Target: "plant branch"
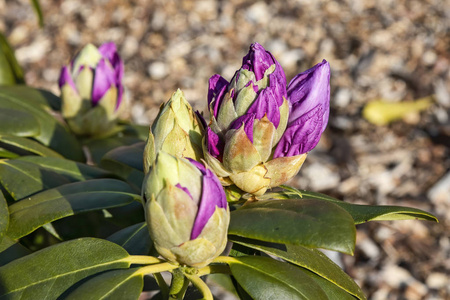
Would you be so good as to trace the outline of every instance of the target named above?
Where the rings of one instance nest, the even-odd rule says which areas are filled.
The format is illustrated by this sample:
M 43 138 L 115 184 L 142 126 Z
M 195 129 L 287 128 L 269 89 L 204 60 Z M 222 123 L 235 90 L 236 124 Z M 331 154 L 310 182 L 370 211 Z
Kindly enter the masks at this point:
M 139 268 L 139 269 L 136 273 L 145 275 L 150 274 L 159 273 L 165 271 L 169 271 L 177 268 L 180 266 L 176 265 L 172 264 L 173 263 L 163 262 L 165 263 L 156 264 L 143 267 Z
M 202 300 L 213 300 L 213 296 L 209 288 L 205 282 L 199 277 L 196 275 L 184 274 L 202 294 L 203 296 Z

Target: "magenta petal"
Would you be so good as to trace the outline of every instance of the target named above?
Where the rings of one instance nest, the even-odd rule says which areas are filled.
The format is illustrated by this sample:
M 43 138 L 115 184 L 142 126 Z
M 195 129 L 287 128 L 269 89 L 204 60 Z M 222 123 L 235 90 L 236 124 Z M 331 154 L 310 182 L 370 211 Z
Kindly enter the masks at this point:
M 220 75 L 219 74 L 215 74 L 209 79 L 208 98 L 208 106 L 210 107 L 211 104 L 214 99 L 214 104 L 213 111 L 214 117 L 217 117 L 221 102 L 228 88 L 229 82 Z
M 102 56 L 106 58 L 110 61 L 112 61 L 115 54 L 117 54 L 117 50 L 116 46 L 114 42 L 109 42 L 102 44 L 98 49 Z
M 253 143 L 253 127 L 255 116 L 255 114 L 251 113 L 242 116 L 233 121 L 229 129 L 235 129 L 237 130 L 241 128 L 241 126 L 244 126 L 244 130 L 247 135 L 247 136 L 252 143 Z
M 60 88 L 62 88 L 66 83 L 70 85 L 74 90 L 77 90 L 74 82 L 72 78 L 68 67 L 67 66 L 63 66 L 65 67 L 62 67 L 58 83 Z
M 103 44 L 99 47 L 99 51 L 103 57 L 108 59 L 110 63 L 113 67 L 115 71 L 115 73 L 116 83 L 120 83 L 123 77 L 124 69 L 124 64 L 117 51 L 117 50 L 116 46 L 114 42 L 108 42 Z
M 193 198 L 190 192 L 187 188 L 182 186 L 178 183 L 178 184 L 175 185 L 176 187 L 182 190 L 187 194 L 188 194 L 191 199 L 193 199 Z
M 110 66 L 106 63 L 105 59 L 101 59 L 98 64 L 95 70 L 93 87 L 92 92 L 92 99 L 93 105 L 96 105 L 111 86 L 115 85 L 114 73 Z
M 221 141 L 220 137 L 215 133 L 208 127 L 207 128 L 206 134 L 207 142 L 207 149 L 210 154 L 214 157 L 220 160 L 221 160 L 222 155 L 224 150 L 224 145 L 223 141 Z
M 297 119 L 310 111 L 315 107 L 320 104 L 323 109 L 322 124 L 321 132 L 323 132 L 327 124 L 329 115 L 330 89 L 330 68 L 327 61 L 324 60 L 312 68 L 294 77 L 289 84 L 287 91 L 288 97 L 292 108 L 290 112 L 288 126 Z
M 320 105 L 317 105 L 316 107 L 306 114 L 296 120 L 287 128 L 276 147 L 273 158 L 294 156 L 308 152 L 312 150 L 316 146 L 320 139 L 323 125 L 323 118 L 322 117 L 324 108 Z
M 122 101 L 124 90 L 124 88 L 122 84 L 120 82 L 117 86 L 116 84 L 118 94 L 117 99 L 115 110 L 117 111 L 120 106 L 120 105 Z
M 203 229 L 211 217 L 214 213 L 217 207 L 221 208 L 226 209 L 227 205 L 226 195 L 222 186 L 219 180 L 215 174 L 211 170 L 207 169 L 204 172 L 202 186 L 202 196 L 200 201 L 198 210 L 191 234 L 191 240 L 196 239 L 201 233 Z
M 249 114 L 254 114 L 257 119 L 262 119 L 266 114 L 268 118 L 273 124 L 277 129 L 280 121 L 280 115 L 279 108 L 277 102 L 275 92 L 273 88 L 268 87 L 268 88 L 262 90 L 255 101 L 252 103 L 247 112 Z

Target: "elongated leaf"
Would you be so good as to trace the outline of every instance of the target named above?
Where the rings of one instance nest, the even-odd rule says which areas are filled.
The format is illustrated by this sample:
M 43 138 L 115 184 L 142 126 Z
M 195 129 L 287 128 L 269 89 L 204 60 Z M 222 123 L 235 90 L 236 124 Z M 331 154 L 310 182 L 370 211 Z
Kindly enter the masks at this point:
M 335 204 L 320 200 L 305 200 L 301 201 L 288 199 L 290 200 L 274 200 L 260 201 L 247 204 L 236 210 L 231 213 L 231 219 L 229 229 L 229 234 L 264 241 L 278 243 L 298 245 L 313 248 L 322 248 L 352 254 L 354 250 L 356 231 L 352 217 L 344 210 Z
M 122 146 L 114 149 L 106 153 L 103 157 L 101 161 L 100 166 L 105 169 L 111 171 L 138 187 L 141 187 L 144 176 L 143 169 L 143 153 L 145 145 L 144 142 L 140 142 L 129 146 Z
M 0 181 L 14 198 L 18 200 L 40 191 L 73 182 L 99 178 L 118 177 L 101 169 L 61 158 L 49 157 L 26 156 L 13 160 L 0 162 Z
M 106 239 L 117 244 L 123 247 L 129 254 L 134 255 L 148 255 L 151 249 L 153 244 L 149 234 L 147 226 L 145 222 L 142 222 L 123 229 L 115 233 Z
M 31 0 L 31 3 L 33 7 L 38 18 L 38 22 L 40 27 L 42 28 L 44 25 L 44 20 L 42 11 L 39 0 Z
M 383 206 L 363 205 L 348 203 L 323 194 L 314 192 L 301 190 L 302 198 L 301 198 L 296 194 L 289 191 L 270 193 L 264 195 L 265 198 L 280 199 L 299 199 L 303 200 L 310 199 L 318 199 L 334 203 L 346 210 L 353 218 L 356 225 L 370 221 L 393 220 L 405 220 L 412 219 L 433 221 L 438 223 L 438 219 L 434 215 L 419 209 L 409 207 L 395 206 Z
M 14 54 L 13 50 L 9 44 L 5 36 L 0 32 L 0 85 L 4 85 L 23 84 L 25 83 L 22 69 L 18 63 Z
M 138 299 L 143 287 L 143 275 L 136 272 L 136 269 L 125 269 L 121 270 L 115 270 L 106 272 L 96 276 L 85 282 L 68 295 L 67 300 L 71 299 L 74 300 L 80 299 L 87 300 L 110 299 L 133 300 Z
M 19 157 L 19 155 L 10 151 L 0 147 L 0 158 L 6 158 L 8 159 L 15 158 Z
M 118 177 L 102 169 L 92 166 L 87 165 L 82 163 L 76 162 L 62 158 L 47 157 L 29 156 L 24 156 L 14 161 L 23 161 L 35 164 L 47 170 L 52 171 L 59 174 L 65 175 L 71 179 L 76 180 L 86 180 L 98 178 Z
M 9 212 L 7 203 L 1 190 L 0 193 L 0 244 L 8 228 L 9 222 Z
M 4 109 L 0 109 L 0 135 L 9 135 L 27 137 L 39 135 L 40 131 L 39 123 L 35 117 L 31 114 L 25 111 L 15 110 L 3 108 Z
M 11 151 L 17 152 L 22 155 L 27 155 L 26 151 L 27 152 L 41 156 L 48 157 L 57 157 L 62 158 L 63 156 L 57 152 L 33 140 L 21 137 L 9 136 L 4 135 L 0 135 L 0 145 L 3 145 L 5 147 L 9 147 Z M 23 151 L 17 151 L 17 149 L 21 150 Z
M 356 298 L 351 294 L 347 292 L 331 282 L 323 278 L 312 272 L 310 272 L 306 270 L 304 270 L 305 274 L 316 282 L 321 288 L 325 293 L 327 295 L 328 299 L 351 300 L 355 300 Z M 366 299 L 363 294 L 362 297 L 358 298 L 359 299 Z
M 16 260 L 0 268 L 0 299 L 55 299 L 71 286 L 80 280 L 94 274 L 111 269 L 128 268 L 130 263 L 126 261 L 128 253 L 118 245 L 101 239 L 83 238 L 52 246 Z
M 23 161 L 15 160 L 0 160 L 0 181 L 3 186 L 14 199 L 18 200 L 40 191 L 52 188 L 72 182 L 67 177 L 42 168 L 35 164 Z
M 131 145 L 143 141 L 137 137 L 131 136 L 123 136 L 121 137 L 113 137 L 102 139 L 98 139 L 87 141 L 85 144 L 88 148 L 92 156 L 93 163 L 99 164 L 104 155 L 111 150 L 121 146 Z
M 315 249 L 309 249 L 305 247 L 294 245 L 271 244 L 253 240 L 246 239 L 238 237 L 232 237 L 230 240 L 236 243 L 262 251 L 269 254 L 277 256 L 285 260 L 309 270 L 317 274 L 339 288 L 344 290 L 359 299 L 366 299 L 362 291 L 356 283 L 338 266 L 325 255 L 321 252 Z M 340 298 L 329 298 L 332 299 L 342 299 Z
M 31 252 L 31 251 L 26 248 L 19 243 L 6 236 L 5 235 L 0 243 L 0 267 L 14 260 L 32 253 Z M 1 287 L 1 282 L 0 285 Z
M 275 300 L 292 299 L 328 299 L 328 297 L 318 284 L 308 276 L 305 273 L 302 269 L 289 264 L 265 257 L 254 256 L 235 258 L 234 262 L 229 263 L 232 274 L 240 285 L 242 286 L 247 293 L 255 299 L 271 299 Z
M 82 150 L 78 142 L 74 136 L 68 132 L 66 128 L 56 121 L 54 117 L 49 114 L 50 107 L 49 100 L 45 97 L 49 93 L 23 86 L 10 86 L 6 87 L 0 87 L 0 109 L 10 109 L 23 111 L 32 114 L 40 124 L 40 134 L 35 137 L 38 141 L 60 153 L 65 157 L 79 161 L 83 161 L 84 157 Z
M 7 234 L 12 238 L 19 238 L 28 234 L 45 224 L 65 217 L 84 212 L 122 206 L 140 199 L 140 196 L 135 194 L 129 185 L 125 182 L 113 179 L 94 179 L 87 181 L 74 183 L 61 186 L 57 188 L 45 191 L 13 204 L 9 207 L 10 213 L 10 222 Z

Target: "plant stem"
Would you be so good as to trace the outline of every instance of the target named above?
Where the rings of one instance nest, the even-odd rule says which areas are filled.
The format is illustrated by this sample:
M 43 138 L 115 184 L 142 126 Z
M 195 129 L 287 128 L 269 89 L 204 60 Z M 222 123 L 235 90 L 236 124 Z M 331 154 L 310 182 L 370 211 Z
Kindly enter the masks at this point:
M 207 285 L 199 276 L 195 275 L 185 274 L 185 275 L 202 294 L 203 296 L 202 300 L 213 300 L 213 296 L 208 286 Z
M 213 264 L 214 265 L 209 265 L 198 270 L 197 276 L 201 276 L 209 274 L 220 273 L 227 274 L 231 274 L 231 272 L 229 266 L 225 265 L 221 265 Z
M 139 269 L 136 273 L 144 275 L 158 273 L 165 271 L 169 271 L 177 268 L 180 266 L 176 265 L 175 265 L 171 263 L 165 262 L 158 264 L 150 265 L 143 267 L 139 268 Z
M 216 263 L 223 263 L 227 264 L 235 262 L 239 262 L 235 258 L 227 256 L 220 256 L 216 258 L 211 262 Z
M 165 262 L 164 260 L 154 257 L 150 256 L 140 255 L 133 255 L 124 259 L 124 261 L 126 261 L 130 263 L 131 264 L 152 264 Z
M 168 299 L 169 297 L 169 288 L 167 284 L 164 279 L 160 273 L 154 273 L 153 276 L 155 279 L 157 283 L 160 288 L 161 294 L 163 299 Z

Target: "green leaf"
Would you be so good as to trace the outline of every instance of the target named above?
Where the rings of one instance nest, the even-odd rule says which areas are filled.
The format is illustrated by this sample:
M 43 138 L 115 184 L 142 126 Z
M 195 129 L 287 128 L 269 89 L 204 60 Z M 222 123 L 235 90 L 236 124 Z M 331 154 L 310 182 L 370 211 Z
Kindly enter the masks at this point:
M 75 289 L 75 290 L 68 295 L 67 300 L 71 299 L 75 300 L 79 299 L 88 300 L 109 299 L 134 300 L 139 298 L 143 288 L 143 275 L 135 271 L 138 269 L 127 269 L 123 270 L 115 270 L 106 272 L 96 276 L 88 280 Z
M 125 182 L 113 179 L 94 179 L 86 181 L 69 184 L 45 191 L 13 204 L 9 207 L 10 213 L 10 222 L 7 234 L 12 238 L 20 238 L 30 233 L 45 224 L 65 217 L 84 212 L 122 206 L 140 199 L 140 196 L 135 194 L 130 186 Z
M 149 234 L 147 226 L 145 222 L 142 222 L 123 229 L 115 233 L 106 239 L 117 244 L 123 247 L 131 255 L 148 255 L 153 245 L 152 241 Z
M 229 239 L 236 243 L 262 251 L 268 254 L 274 255 L 296 265 L 312 271 L 339 288 L 353 295 L 359 299 L 366 299 L 362 291 L 356 283 L 338 266 L 323 253 L 315 249 L 309 249 L 303 246 L 266 243 L 254 240 L 251 240 L 238 237 L 233 237 Z M 340 298 L 329 298 L 332 299 L 342 299 Z
M 3 108 L 4 109 L 0 109 L 0 135 L 11 135 L 16 136 L 29 137 L 39 135 L 40 131 L 39 123 L 35 117 L 31 114 L 27 112 L 23 111 Z
M 71 286 L 75 283 L 91 275 L 107 270 L 123 268 L 128 268 L 130 264 L 126 259 L 128 257 L 128 253 L 118 245 L 104 240 L 89 238 L 84 238 L 58 244 L 44 249 L 24 257 L 18 259 L 0 268 L 0 298 L 9 299 L 55 299 Z
M 3 194 L 1 190 L 0 193 L 0 244 L 8 228 L 9 222 L 9 215 L 8 206 Z
M 124 136 L 121 137 L 113 137 L 102 139 L 93 139 L 85 142 L 85 144 L 88 148 L 91 154 L 93 162 L 96 164 L 99 164 L 104 155 L 111 150 L 118 147 L 123 146 L 130 145 L 143 141 L 136 137 Z
M 144 142 L 140 142 L 129 146 L 122 146 L 114 149 L 106 153 L 103 157 L 100 163 L 101 167 L 114 173 L 138 187 L 140 188 L 142 186 L 142 182 L 144 178 L 143 167 L 143 153 L 145 145 Z
M 263 241 L 286 244 L 300 245 L 311 248 L 322 248 L 341 252 L 349 254 L 353 254 L 355 244 L 356 232 L 353 220 L 347 212 L 335 204 L 320 200 L 312 200 L 312 199 L 301 201 L 287 199 L 289 200 L 271 200 L 261 201 L 245 204 L 241 208 L 231 212 L 231 219 L 229 229 L 229 234 Z
M 71 180 L 76 181 L 80 180 L 80 181 L 98 178 L 107 178 L 116 177 L 116 176 L 102 169 L 96 167 L 73 161 L 62 158 L 47 157 L 29 156 L 25 156 L 15 160 L 16 161 L 23 161 L 31 163 L 38 165 L 43 168 L 50 171 L 67 176 Z
M 67 177 L 44 169 L 34 164 L 28 162 L 16 160 L 0 160 L 0 181 L 3 186 L 14 199 L 18 200 L 40 191 L 52 188 L 69 183 L 71 182 Z
M 14 260 L 27 255 L 31 253 L 31 251 L 12 239 L 7 236 L 4 236 L 4 237 L 0 243 L 0 267 Z M 0 287 L 1 285 L 1 280 L 0 282 Z
M 8 147 L 11 151 L 19 153 L 21 155 L 27 155 L 26 151 L 27 152 L 41 156 L 48 157 L 58 157 L 62 158 L 63 156 L 57 152 L 33 140 L 21 137 L 0 135 L 0 145 L 2 145 L 6 148 Z M 17 149 L 21 150 L 23 151 L 17 151 Z
M 347 292 L 331 282 L 323 278 L 312 272 L 308 272 L 307 270 L 304 270 L 306 275 L 308 276 L 316 282 L 326 294 L 329 300 L 330 299 L 349 300 L 353 300 L 357 299 L 351 294 Z M 363 294 L 361 298 L 357 298 L 360 299 L 366 299 Z
M 8 159 L 15 158 L 19 157 L 19 155 L 10 151 L 6 150 L 5 149 L 0 147 L 0 158 L 6 158 Z
M 282 191 L 282 192 L 269 193 L 263 197 L 283 199 L 299 199 L 303 200 L 310 199 L 316 199 L 323 200 L 337 204 L 344 209 L 353 217 L 355 224 L 359 224 L 371 221 L 394 220 L 405 220 L 412 219 L 433 221 L 438 223 L 438 219 L 434 215 L 416 208 L 397 206 L 384 206 L 364 205 L 354 204 L 342 201 L 323 194 L 309 191 L 303 191 L 302 189 L 301 194 L 304 196 L 301 198 L 297 195 L 291 192 Z
M 116 177 L 116 176 L 101 169 L 84 164 L 61 158 L 49 157 L 25 156 L 17 159 L 6 161 L 0 161 L 0 181 L 11 195 L 17 200 L 21 199 L 37 192 L 72 182 L 81 181 L 98 178 Z
M 291 299 L 289 300 L 298 299 L 328 299 L 328 297 L 318 284 L 308 276 L 305 273 L 302 269 L 288 263 L 277 261 L 268 257 L 252 256 L 236 258 L 229 262 L 231 272 L 237 281 L 252 298 L 257 299 L 272 299 L 276 300 Z
M 34 137 L 35 139 L 66 157 L 74 160 L 81 161 L 85 159 L 81 147 L 75 137 L 50 114 L 52 97 L 48 97 L 49 93 L 39 90 L 24 86 L 8 86 L 6 87 L 0 87 L 0 109 L 10 109 L 17 110 L 32 114 L 40 124 L 40 134 Z
M 42 11 L 39 0 L 31 0 L 31 3 L 36 14 L 38 18 L 38 22 L 40 27 L 43 28 L 44 24 L 44 20 Z
M 22 69 L 18 63 L 15 56 L 12 48 L 9 44 L 5 36 L 0 32 L 0 85 L 6 85 L 23 84 L 25 83 Z

